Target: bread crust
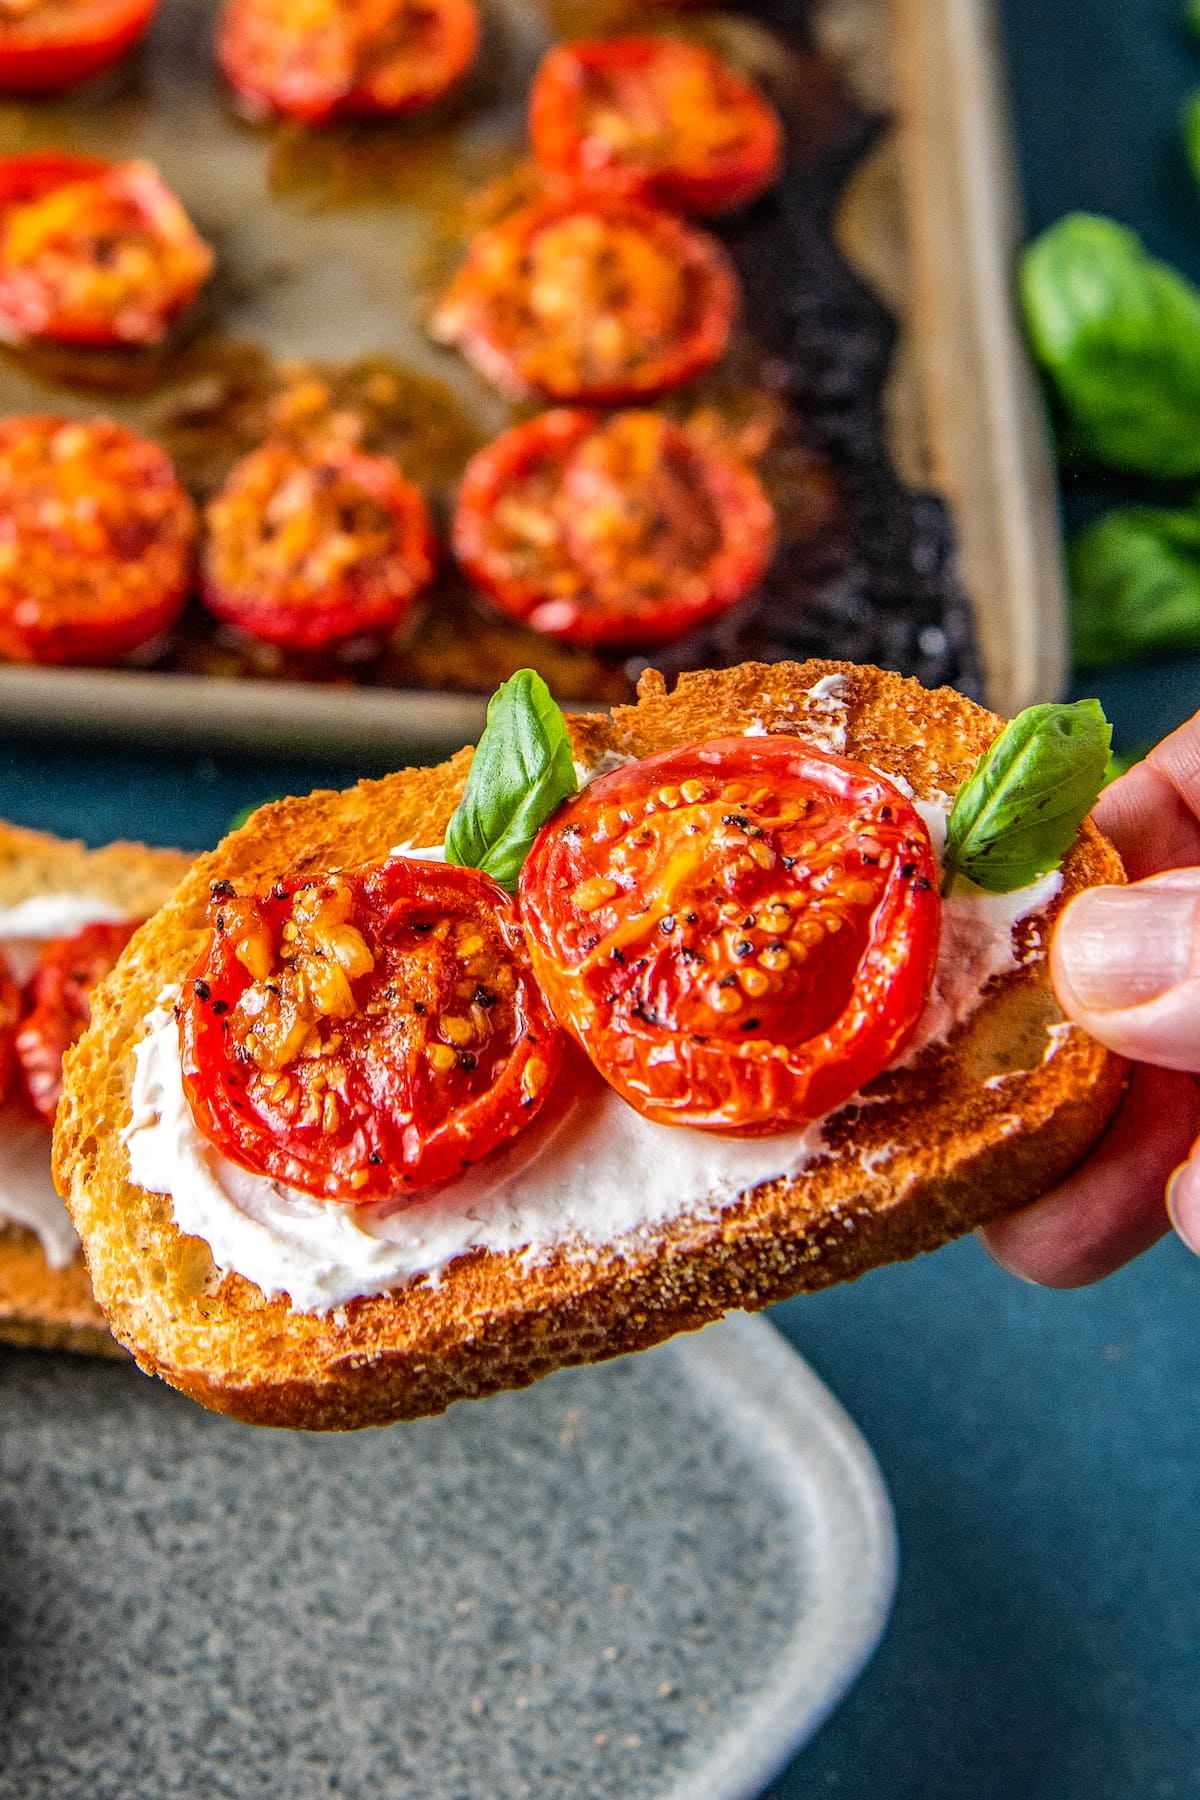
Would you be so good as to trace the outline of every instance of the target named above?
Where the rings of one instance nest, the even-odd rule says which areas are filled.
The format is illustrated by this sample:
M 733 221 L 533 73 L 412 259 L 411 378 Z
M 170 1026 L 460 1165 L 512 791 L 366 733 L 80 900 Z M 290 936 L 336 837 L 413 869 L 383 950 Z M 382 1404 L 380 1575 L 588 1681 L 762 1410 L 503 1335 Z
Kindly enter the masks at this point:
M 191 859 L 180 851 L 149 848 L 138 843 L 117 842 L 92 851 L 84 843 L 0 822 L 0 907 L 8 908 L 37 895 L 61 892 L 88 894 L 122 909 L 131 917 L 156 911 L 189 867 Z M 82 1253 L 63 1269 L 50 1268 L 35 1232 L 0 1221 L 0 1341 L 107 1355 L 122 1355 L 95 1300 Z
M 888 1103 L 845 1109 L 826 1128 L 833 1149 L 796 1179 L 763 1183 L 713 1216 L 680 1218 L 637 1247 L 591 1252 L 561 1250 L 531 1268 L 519 1256 L 477 1251 L 453 1261 L 439 1282 L 352 1301 L 329 1317 L 300 1313 L 234 1274 L 219 1275 L 205 1244 L 176 1230 L 169 1201 L 132 1184 L 120 1131 L 129 1118 L 134 1046 L 164 984 L 181 979 L 203 943 L 210 882 L 229 878 L 245 891 L 278 876 L 282 845 L 290 868 L 303 873 L 376 859 L 399 842 L 439 842 L 470 767 L 469 749 L 440 766 L 268 805 L 197 863 L 163 911 L 142 929 L 96 996 L 93 1027 L 71 1054 L 56 1133 L 56 1174 L 86 1248 L 97 1295 L 115 1333 L 141 1363 L 207 1406 L 257 1423 L 341 1430 L 440 1412 L 453 1401 L 526 1384 L 558 1367 L 638 1350 L 736 1307 L 751 1309 L 923 1252 L 1039 1196 L 1077 1163 L 1106 1125 L 1122 1092 L 1124 1064 L 1075 1029 L 1048 1055 L 1048 1027 L 1060 1018 L 1047 983 L 1045 946 L 1037 920 L 1016 928 L 1027 963 L 993 982 L 977 1014 L 948 1041 L 872 1085 Z M 807 691 L 831 674 L 844 677 L 848 754 L 908 781 L 920 796 L 957 787 L 1003 722 L 958 694 L 855 665 L 811 661 L 684 675 L 672 694 L 653 671 L 643 678 L 638 705 L 570 721 L 577 757 L 588 763 L 608 749 L 631 756 L 745 730 L 800 731 L 821 707 Z M 1083 886 L 1125 879 L 1115 852 L 1089 820 L 1065 862 L 1062 903 Z

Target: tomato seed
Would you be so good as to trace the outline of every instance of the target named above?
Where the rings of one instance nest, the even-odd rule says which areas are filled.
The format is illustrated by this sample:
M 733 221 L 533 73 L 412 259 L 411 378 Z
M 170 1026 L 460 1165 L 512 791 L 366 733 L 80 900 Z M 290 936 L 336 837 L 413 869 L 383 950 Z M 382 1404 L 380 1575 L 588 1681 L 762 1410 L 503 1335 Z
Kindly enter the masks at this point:
M 594 876 L 584 880 L 575 889 L 572 896 L 573 903 L 583 912 L 592 912 L 614 897 L 617 891 L 616 884 L 605 877 Z

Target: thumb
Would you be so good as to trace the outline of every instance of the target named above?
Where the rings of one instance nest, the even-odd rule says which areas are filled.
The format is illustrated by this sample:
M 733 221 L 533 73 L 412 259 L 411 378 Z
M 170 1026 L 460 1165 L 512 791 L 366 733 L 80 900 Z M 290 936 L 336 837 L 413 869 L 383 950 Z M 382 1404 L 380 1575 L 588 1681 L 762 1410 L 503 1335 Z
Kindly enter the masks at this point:
M 1051 946 L 1051 977 L 1058 1000 L 1067 1015 L 1108 1048 L 1133 1059 L 1181 1071 L 1200 1072 L 1200 867 L 1172 870 L 1130 886 L 1090 888 L 1075 898 L 1064 911 Z
M 1200 1254 L 1200 1144 L 1196 1144 L 1189 1160 L 1178 1168 L 1169 1181 L 1166 1195 L 1167 1211 L 1176 1233 L 1193 1252 Z

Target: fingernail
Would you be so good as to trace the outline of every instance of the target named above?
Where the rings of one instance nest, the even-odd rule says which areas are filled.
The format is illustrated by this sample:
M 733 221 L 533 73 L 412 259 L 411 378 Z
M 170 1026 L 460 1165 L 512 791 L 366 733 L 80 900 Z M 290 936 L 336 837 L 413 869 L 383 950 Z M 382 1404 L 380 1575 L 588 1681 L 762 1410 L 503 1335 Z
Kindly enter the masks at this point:
M 1056 958 L 1080 1006 L 1094 1012 L 1111 1012 L 1149 1003 L 1190 976 L 1200 912 L 1200 888 L 1151 885 L 1088 889 L 1068 907 L 1059 926 L 1055 946 Z
M 1189 1161 L 1176 1169 L 1169 1180 L 1166 1192 L 1166 1209 L 1175 1232 L 1193 1253 L 1200 1254 L 1200 1171 L 1194 1163 Z

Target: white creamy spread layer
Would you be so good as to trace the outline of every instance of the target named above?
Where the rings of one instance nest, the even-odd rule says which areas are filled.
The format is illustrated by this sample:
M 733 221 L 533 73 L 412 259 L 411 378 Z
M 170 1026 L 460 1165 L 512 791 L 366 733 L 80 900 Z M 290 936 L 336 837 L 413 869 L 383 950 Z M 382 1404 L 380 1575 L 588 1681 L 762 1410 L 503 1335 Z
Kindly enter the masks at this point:
M 173 991 L 162 995 L 136 1053 L 132 1119 L 125 1133 L 133 1179 L 148 1191 L 170 1195 L 177 1227 L 208 1242 L 218 1269 L 237 1272 L 270 1296 L 286 1295 L 298 1311 L 325 1313 L 354 1297 L 383 1292 L 421 1278 L 434 1279 L 456 1258 L 474 1249 L 521 1253 L 533 1263 L 562 1248 L 583 1256 L 616 1252 L 672 1219 L 710 1217 L 738 1195 L 769 1179 L 798 1176 L 824 1149 L 824 1120 L 772 1138 L 738 1139 L 646 1121 L 599 1079 L 555 1116 L 541 1118 L 486 1162 L 414 1204 L 356 1207 L 314 1198 L 233 1165 L 211 1146 L 195 1126 L 183 1092 Z M 1014 924 L 1049 905 L 1062 884 L 1054 875 L 1015 893 L 996 897 L 965 887 L 943 902 L 943 928 L 933 991 L 916 1033 L 921 1047 L 943 1038 L 974 1010 L 991 976 L 1017 966 L 1012 935 Z M 946 808 L 921 805 L 937 850 L 944 840 Z M 406 853 L 433 860 L 441 851 L 405 846 Z
M 64 1268 L 72 1262 L 79 1248 L 79 1241 L 64 1204 L 56 1192 L 51 1175 L 51 1135 L 45 1122 L 20 1108 L 11 1105 L 0 1110 L 0 1223 L 14 1224 L 36 1233 L 49 1267 Z
M 11 1106 L 0 1109 L 0 1223 L 16 1224 L 37 1233 L 49 1266 L 63 1268 L 73 1260 L 80 1243 L 50 1175 L 50 1134 L 43 1121 L 30 1117 L 22 1108 Z M 0 909 L 0 947 L 15 979 L 23 985 L 32 974 L 41 945 L 54 938 L 72 935 L 90 923 L 121 922 L 127 914 L 106 900 L 68 891 L 33 896 L 11 907 Z
M 51 939 L 73 935 L 87 925 L 95 923 L 120 923 L 129 915 L 106 900 L 68 892 L 56 892 L 34 896 L 8 908 L 0 908 L 0 947 L 16 980 L 23 985 L 33 972 L 41 946 Z
M 765 709 L 772 714 L 773 722 L 769 727 L 762 718 L 753 718 L 741 735 L 752 738 L 776 735 L 796 735 L 830 753 L 844 754 L 847 748 L 848 722 L 846 699 L 848 684 L 845 676 L 835 673 L 821 679 L 799 696 L 799 719 L 795 715 L 795 707 L 790 705 L 785 713 L 781 713 L 777 701 L 767 693 L 761 696 Z
M 704 1217 L 749 1188 L 782 1172 L 799 1172 L 821 1148 L 819 1123 L 773 1139 L 735 1140 L 648 1122 L 597 1078 L 556 1117 L 543 1116 L 487 1161 L 413 1204 L 357 1207 L 322 1201 L 241 1169 L 221 1156 L 197 1130 L 183 1093 L 176 1022 L 166 1003 L 148 1021 L 148 1036 L 137 1045 L 132 1119 L 125 1133 L 133 1179 L 149 1191 L 170 1194 L 177 1227 L 207 1241 L 219 1270 L 235 1270 L 269 1295 L 286 1294 L 300 1311 L 324 1312 L 356 1296 L 384 1291 L 420 1277 L 435 1278 L 456 1258 L 473 1249 L 524 1253 L 533 1261 L 564 1245 L 587 1251 L 610 1250 L 683 1213 Z
M 1062 873 L 1055 871 L 1029 886 L 1008 894 L 991 894 L 963 883 L 943 899 L 939 951 L 931 994 L 912 1039 L 897 1066 L 907 1066 L 931 1043 L 946 1038 L 975 1008 L 988 981 L 1017 965 L 1011 937 L 1014 924 L 1047 908 L 1062 890 Z M 913 804 L 927 825 L 939 864 L 944 846 L 949 805 L 914 800 Z

